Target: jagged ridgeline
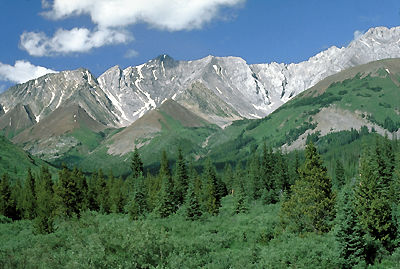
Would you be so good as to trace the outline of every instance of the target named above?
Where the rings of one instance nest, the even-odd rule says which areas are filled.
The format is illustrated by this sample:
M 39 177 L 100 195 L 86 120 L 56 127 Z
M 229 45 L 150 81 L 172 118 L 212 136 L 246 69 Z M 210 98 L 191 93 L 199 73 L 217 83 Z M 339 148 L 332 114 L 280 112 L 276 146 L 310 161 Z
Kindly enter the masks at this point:
M 308 135 L 317 138 L 333 132 L 366 126 L 382 134 L 386 131 L 393 133 L 398 128 L 397 111 L 398 60 L 394 59 L 375 62 L 360 66 L 373 60 L 400 57 L 400 50 L 396 44 L 400 37 L 400 28 L 390 28 L 379 27 L 371 29 L 361 37 L 344 48 L 330 48 L 304 62 L 289 65 L 276 63 L 249 65 L 239 57 L 208 57 L 194 61 L 176 61 L 165 54 L 139 66 L 125 68 L 113 67 L 96 79 L 86 68 L 49 75 L 12 87 L 0 96 L 0 126 L 2 134 L 32 154 L 58 165 L 64 162 L 71 166 L 79 164 L 84 170 L 89 171 L 105 160 L 108 166 L 120 171 L 134 148 L 138 147 L 145 161 L 153 162 L 152 153 L 158 154 L 162 148 L 177 148 L 178 144 L 191 159 L 201 159 L 210 154 L 222 162 L 231 158 L 224 148 L 232 149 L 229 153 L 241 159 L 264 140 L 275 147 L 282 147 L 289 150 L 303 147 Z

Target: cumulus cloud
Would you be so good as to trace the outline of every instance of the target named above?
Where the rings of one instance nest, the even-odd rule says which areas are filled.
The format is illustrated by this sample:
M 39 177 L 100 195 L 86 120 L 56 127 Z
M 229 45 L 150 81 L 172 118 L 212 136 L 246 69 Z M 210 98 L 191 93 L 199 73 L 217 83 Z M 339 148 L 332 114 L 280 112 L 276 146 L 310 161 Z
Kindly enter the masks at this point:
M 53 37 L 48 37 L 44 32 L 24 32 L 20 38 L 20 47 L 28 52 L 31 56 L 48 56 L 80 52 L 87 52 L 94 48 L 101 47 L 105 45 L 125 43 L 133 39 L 132 37 L 128 32 L 120 30 L 100 29 L 94 31 L 84 28 L 74 28 L 70 30 L 61 29 L 57 30 Z
M 136 0 L 54 0 L 50 9 L 45 13 L 48 17 L 56 20 L 83 14 L 89 15 L 94 23 L 101 27 L 123 27 L 138 23 L 146 23 L 150 26 L 165 30 L 175 31 L 180 30 L 189 30 L 202 27 L 205 23 L 209 22 L 216 17 L 221 7 L 232 7 L 243 3 L 247 0 L 154 0 L 150 1 Z
M 132 35 L 126 30 L 128 26 L 143 23 L 153 28 L 164 30 L 173 31 L 199 29 L 205 24 L 216 18 L 223 7 L 233 7 L 242 4 L 247 0 L 153 0 L 149 1 L 139 0 L 46 0 L 42 0 L 43 15 L 54 20 L 61 20 L 69 17 L 85 15 L 90 17 L 95 26 L 95 30 L 91 31 L 85 28 L 75 28 L 71 30 L 59 29 L 52 38 L 41 32 L 24 32 L 21 36 L 21 47 L 33 56 L 47 56 L 80 52 L 87 52 L 94 48 L 114 44 L 126 43 L 133 40 Z
M 6 64 L 0 63 L 0 80 L 14 82 L 19 83 L 23 83 L 28 81 L 39 77 L 49 73 L 56 73 L 56 71 L 39 66 L 36 66 L 27 61 L 21 60 L 15 62 L 14 66 Z
M 124 57 L 127 58 L 134 58 L 138 56 L 139 55 L 139 51 L 138 53 L 137 51 L 133 49 L 129 49 L 125 54 Z
M 354 40 L 358 40 L 364 33 L 362 31 L 358 30 L 356 30 L 353 35 L 354 36 Z

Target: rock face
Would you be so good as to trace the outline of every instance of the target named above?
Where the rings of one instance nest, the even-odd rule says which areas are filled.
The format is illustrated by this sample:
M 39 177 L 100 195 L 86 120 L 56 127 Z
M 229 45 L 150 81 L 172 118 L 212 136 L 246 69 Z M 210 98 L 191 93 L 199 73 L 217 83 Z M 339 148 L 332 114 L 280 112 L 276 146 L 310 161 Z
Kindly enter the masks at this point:
M 5 136 L 10 137 L 10 138 L 16 135 L 21 131 L 25 129 L 30 127 L 36 123 L 33 113 L 28 105 L 17 104 L 16 106 L 7 112 L 7 113 L 0 117 L 0 128 Z
M 274 63 L 248 65 L 243 59 L 236 57 L 218 57 L 210 56 L 194 61 L 176 61 L 165 54 L 142 65 L 127 68 L 123 70 L 116 66 L 109 69 L 97 79 L 87 70 L 81 69 L 48 75 L 11 88 L 0 96 L 0 104 L 6 112 L 19 103 L 29 106 L 38 122 L 60 106 L 78 104 L 95 120 L 110 127 L 119 127 L 128 126 L 150 110 L 157 108 L 167 99 L 173 100 L 210 122 L 223 126 L 235 120 L 243 118 L 257 118 L 264 117 L 301 92 L 313 86 L 323 79 L 347 68 L 377 60 L 400 57 L 400 27 L 390 28 L 379 27 L 371 29 L 362 36 L 343 48 L 332 47 L 312 57 L 307 61 L 292 64 Z
M 362 36 L 343 48 L 332 47 L 312 57 L 308 61 L 292 64 L 275 63 L 248 65 L 243 59 L 236 57 L 218 57 L 210 56 L 194 61 L 175 61 L 167 55 L 161 56 L 142 65 L 121 70 L 117 66 L 110 69 L 100 76 L 98 80 L 101 88 L 106 92 L 115 107 L 121 108 L 118 113 L 121 123 L 126 124 L 134 121 L 150 109 L 159 106 L 163 100 L 171 98 L 209 120 L 220 125 L 239 118 L 253 118 L 264 117 L 301 92 L 313 86 L 324 78 L 351 67 L 382 59 L 400 57 L 400 27 L 390 28 L 379 27 L 371 29 Z

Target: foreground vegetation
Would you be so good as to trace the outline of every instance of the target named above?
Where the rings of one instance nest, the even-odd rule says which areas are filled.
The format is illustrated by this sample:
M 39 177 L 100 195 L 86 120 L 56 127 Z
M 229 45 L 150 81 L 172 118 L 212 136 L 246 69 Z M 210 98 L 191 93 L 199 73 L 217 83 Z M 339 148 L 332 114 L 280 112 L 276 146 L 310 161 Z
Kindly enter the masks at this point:
M 187 162 L 179 149 L 173 171 L 164 150 L 157 175 L 145 173 L 139 153 L 135 150 L 131 163 L 131 175 L 125 179 L 107 175 L 102 170 L 87 176 L 77 169 L 70 170 L 65 167 L 55 177 L 45 166 L 37 173 L 27 172 L 26 180 L 10 180 L 6 173 L 1 177 L 0 190 L 0 268 L 43 268 L 106 268 L 123 267 L 146 268 L 197 268 L 355 268 L 396 268 L 400 262 L 399 232 L 400 218 L 400 170 L 397 143 L 364 130 L 341 133 L 320 139 L 309 137 L 309 144 L 304 152 L 285 154 L 262 145 L 258 150 L 254 150 L 246 161 L 227 165 L 218 173 L 210 159 L 198 167 Z M 313 142 L 318 145 L 331 169 L 327 170 Z M 349 154 L 355 146 L 362 156 Z M 361 148 L 361 140 L 369 144 Z M 339 157 L 333 148 L 342 152 Z

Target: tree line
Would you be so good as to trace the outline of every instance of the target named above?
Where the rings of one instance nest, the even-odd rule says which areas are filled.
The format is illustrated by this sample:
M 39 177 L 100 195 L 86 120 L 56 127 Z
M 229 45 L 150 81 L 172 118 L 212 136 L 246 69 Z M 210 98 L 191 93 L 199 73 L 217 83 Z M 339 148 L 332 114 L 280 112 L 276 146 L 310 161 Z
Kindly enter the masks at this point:
M 376 139 L 375 145 L 366 145 L 359 161 L 359 175 L 352 178 L 346 178 L 342 162 L 336 161 L 334 181 L 328 176 L 328 172 L 316 147 L 310 142 L 303 153 L 296 152 L 293 159 L 280 151 L 274 151 L 264 143 L 260 151 L 253 151 L 246 163 L 238 163 L 235 168 L 227 164 L 223 172 L 219 173 L 209 158 L 201 169 L 186 161 L 181 150 L 178 150 L 175 164 L 172 170 L 165 150 L 160 157 L 160 168 L 156 175 L 144 172 L 144 165 L 136 148 L 131 159 L 131 175 L 125 179 L 114 177 L 112 173 L 106 174 L 100 169 L 87 177 L 78 169 L 69 170 L 65 165 L 59 170 L 57 179 L 53 178 L 48 168 L 42 167 L 40 173 L 34 174 L 28 169 L 25 180 L 17 180 L 12 183 L 6 174 L 1 177 L 0 188 L 0 215 L 16 220 L 25 219 L 32 220 L 36 233 L 52 233 L 55 228 L 55 220 L 66 218 L 79 218 L 82 212 L 87 210 L 96 211 L 106 214 L 113 213 L 129 214 L 133 221 L 152 215 L 164 218 L 179 211 L 186 216 L 187 221 L 192 221 L 218 214 L 223 197 L 229 195 L 234 197 L 234 211 L 238 214 L 245 214 L 253 201 L 260 200 L 264 205 L 279 203 L 281 207 L 280 216 L 282 229 L 291 231 L 298 234 L 316 233 L 321 234 L 334 230 L 340 251 L 342 268 L 350 268 L 361 263 L 372 263 L 381 251 L 392 252 L 398 245 L 398 229 L 400 222 L 400 175 L 396 151 L 388 138 Z

